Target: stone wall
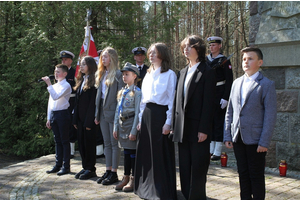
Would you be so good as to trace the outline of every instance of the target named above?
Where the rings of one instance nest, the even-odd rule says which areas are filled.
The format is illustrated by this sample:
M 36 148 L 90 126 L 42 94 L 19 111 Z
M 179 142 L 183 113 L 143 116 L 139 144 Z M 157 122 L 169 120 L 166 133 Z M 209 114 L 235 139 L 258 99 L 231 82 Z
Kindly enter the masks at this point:
M 278 167 L 278 163 L 283 159 L 287 161 L 289 169 L 293 169 L 300 170 L 300 104 L 299 100 L 300 90 L 300 8 L 300 2 L 271 2 L 250 2 L 250 28 L 249 43 L 260 47 L 264 55 L 264 63 L 262 67 L 262 71 L 264 75 L 275 82 L 277 93 L 277 122 L 271 145 L 268 152 L 266 165 L 270 167 Z

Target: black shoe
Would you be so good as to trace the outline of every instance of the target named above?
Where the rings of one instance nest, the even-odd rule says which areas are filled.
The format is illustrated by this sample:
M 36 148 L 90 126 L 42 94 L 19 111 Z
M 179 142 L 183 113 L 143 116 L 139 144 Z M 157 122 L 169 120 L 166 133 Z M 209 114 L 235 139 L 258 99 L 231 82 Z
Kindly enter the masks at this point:
M 83 169 L 74 176 L 76 177 L 74 178 L 79 179 L 80 175 L 84 173 L 86 171 Z
M 110 173 L 108 177 L 104 180 L 102 182 L 103 185 L 110 185 L 119 181 L 118 178 L 118 176 L 116 172 L 111 172 L 113 173 Z
M 62 167 L 55 166 L 50 170 L 46 171 L 46 173 L 50 174 L 51 173 L 55 173 L 61 170 L 59 169 Z
M 220 160 L 221 156 L 219 156 L 213 155 L 212 157 L 211 155 L 211 160 L 214 161 Z
M 70 173 L 70 168 L 66 169 L 67 168 L 63 168 L 56 174 L 59 176 Z
M 71 154 L 70 157 L 70 159 L 73 159 L 75 156 Z
M 101 176 L 103 177 L 100 177 L 97 181 L 98 184 L 101 184 L 103 180 L 104 180 L 110 175 L 111 171 L 112 170 L 106 170 L 106 172 Z
M 97 176 L 96 173 L 89 170 L 85 170 L 85 172 L 79 176 L 79 179 L 82 180 L 86 180 Z

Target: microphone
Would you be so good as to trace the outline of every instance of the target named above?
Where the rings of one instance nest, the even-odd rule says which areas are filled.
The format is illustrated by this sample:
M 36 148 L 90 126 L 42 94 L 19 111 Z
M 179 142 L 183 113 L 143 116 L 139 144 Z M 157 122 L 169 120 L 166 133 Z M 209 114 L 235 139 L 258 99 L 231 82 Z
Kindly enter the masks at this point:
M 50 80 L 54 80 L 55 78 L 55 76 L 54 75 L 50 75 L 48 76 Z M 44 81 L 42 80 L 44 79 L 39 79 L 38 81 L 39 83 Z

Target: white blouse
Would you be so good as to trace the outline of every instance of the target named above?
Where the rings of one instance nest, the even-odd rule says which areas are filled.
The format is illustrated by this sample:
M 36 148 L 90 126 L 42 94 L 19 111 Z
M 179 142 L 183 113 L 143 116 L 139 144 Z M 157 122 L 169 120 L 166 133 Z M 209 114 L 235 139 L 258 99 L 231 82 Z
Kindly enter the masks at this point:
M 140 109 L 139 120 L 141 122 L 142 115 L 147 103 L 154 103 L 160 105 L 167 105 L 168 109 L 166 113 L 167 114 L 167 118 L 165 124 L 171 125 L 171 120 L 173 103 L 174 99 L 176 83 L 177 79 L 175 72 L 169 69 L 167 72 L 161 73 L 160 74 L 161 68 L 160 66 L 157 70 L 152 69 L 150 73 L 146 73 L 146 74 L 143 80 L 142 89 L 142 97 L 140 105 Z

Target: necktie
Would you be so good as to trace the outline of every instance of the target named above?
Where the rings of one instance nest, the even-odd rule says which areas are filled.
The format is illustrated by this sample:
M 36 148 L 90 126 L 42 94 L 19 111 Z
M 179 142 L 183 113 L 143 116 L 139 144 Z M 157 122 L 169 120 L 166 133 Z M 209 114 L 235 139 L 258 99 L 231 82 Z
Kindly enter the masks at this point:
M 124 91 L 122 95 L 121 102 L 118 109 L 118 114 L 119 116 L 122 112 L 123 108 L 122 107 L 124 100 L 124 99 L 126 95 L 126 94 L 131 90 L 128 89 L 124 90 Z
M 138 66 L 139 72 L 141 72 L 142 68 L 141 66 Z

